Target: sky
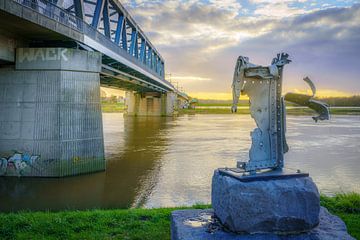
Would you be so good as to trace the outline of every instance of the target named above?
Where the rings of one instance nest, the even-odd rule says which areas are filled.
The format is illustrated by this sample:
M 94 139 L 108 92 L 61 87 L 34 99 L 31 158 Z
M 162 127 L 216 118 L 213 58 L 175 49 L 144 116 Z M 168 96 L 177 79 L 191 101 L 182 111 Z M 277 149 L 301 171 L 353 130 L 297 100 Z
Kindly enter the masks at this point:
M 318 96 L 342 96 L 360 94 L 360 1 L 350 0 L 337 1 L 288 0 L 237 0 L 182 0 L 178 1 L 166 0 L 120 0 L 165 59 L 166 72 L 173 82 L 178 82 L 190 96 L 205 99 L 231 99 L 231 84 L 235 63 L 238 56 L 248 56 L 251 62 L 260 65 L 269 65 L 273 57 L 280 52 L 287 52 L 293 62 L 285 67 L 284 78 L 284 92 L 302 92 L 307 90 L 307 86 L 302 80 L 305 76 L 309 76 L 318 88 Z

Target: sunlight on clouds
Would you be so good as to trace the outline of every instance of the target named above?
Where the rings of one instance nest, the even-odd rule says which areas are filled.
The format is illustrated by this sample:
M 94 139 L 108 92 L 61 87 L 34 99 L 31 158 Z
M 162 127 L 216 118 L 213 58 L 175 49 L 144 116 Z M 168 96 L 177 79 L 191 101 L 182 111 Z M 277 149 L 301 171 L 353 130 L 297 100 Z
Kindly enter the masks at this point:
M 193 76 L 171 76 L 170 80 L 173 81 L 173 80 L 180 81 L 209 81 L 212 79 L 210 78 L 199 77 Z
M 271 17 L 278 18 L 289 17 L 295 15 L 303 14 L 307 12 L 309 12 L 304 9 L 296 8 L 290 8 L 287 2 L 279 1 L 281 2 L 274 1 L 270 1 L 266 3 L 259 6 L 254 12 L 254 14 L 259 15 L 263 17 Z
M 189 96 L 200 99 L 204 99 L 204 100 L 208 99 L 217 100 L 232 100 L 232 94 L 230 90 L 228 91 L 230 92 L 188 92 Z M 354 93 L 345 92 L 332 89 L 321 89 L 317 91 L 316 97 L 322 98 L 331 97 L 347 97 L 355 95 Z M 286 92 L 291 92 L 310 95 L 312 94 L 310 90 L 305 91 L 296 89 L 292 89 L 292 91 L 284 91 L 283 94 L 288 93 Z M 240 99 L 243 100 L 248 100 L 248 97 L 245 95 L 241 95 Z
M 230 92 L 229 93 L 215 92 L 189 92 L 188 95 L 194 98 L 200 99 L 204 99 L 221 100 L 228 100 L 232 99 L 232 96 Z
M 348 97 L 354 95 L 355 95 L 355 93 L 351 93 L 342 91 L 335 90 L 333 89 L 318 89 L 316 93 L 316 97 L 324 98 L 325 97 Z M 312 95 L 312 93 L 310 89 L 306 90 L 293 89 L 294 94 L 295 93 L 299 93 L 303 94 Z
M 300 74 L 307 74 L 315 76 L 321 86 L 340 90 L 327 92 L 330 94 L 340 95 L 352 90 L 359 91 L 358 77 L 360 73 L 358 68 L 360 51 L 360 5 L 354 5 L 354 1 L 341 2 L 337 1 L 320 2 L 301 0 L 251 0 L 247 1 L 227 0 L 206 0 L 202 1 L 190 0 L 172 1 L 162 0 L 127 0 L 122 1 L 146 34 L 165 59 L 166 73 L 181 73 L 174 77 L 179 83 L 183 82 L 186 89 L 206 98 L 210 96 L 222 99 L 230 99 L 232 94 L 226 92 L 231 84 L 234 65 L 237 57 L 244 54 L 252 59 L 257 63 L 264 64 L 280 51 L 287 51 L 294 61 L 289 68 L 287 85 L 292 88 L 298 87 L 298 82 L 291 79 Z M 339 83 L 338 79 L 343 78 L 345 73 L 347 85 Z
M 122 90 L 117 89 L 113 88 L 104 87 L 100 87 L 101 91 L 103 91 L 106 95 L 107 97 L 114 96 L 123 96 L 123 97 L 125 96 L 125 92 Z

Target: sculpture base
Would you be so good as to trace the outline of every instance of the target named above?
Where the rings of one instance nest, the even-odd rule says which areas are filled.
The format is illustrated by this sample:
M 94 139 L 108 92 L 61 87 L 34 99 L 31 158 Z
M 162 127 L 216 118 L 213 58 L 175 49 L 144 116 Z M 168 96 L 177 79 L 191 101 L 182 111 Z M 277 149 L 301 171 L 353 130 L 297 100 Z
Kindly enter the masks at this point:
M 295 171 L 287 169 L 269 170 L 265 170 L 258 172 L 255 173 L 257 174 L 251 174 L 251 172 L 244 171 L 243 169 L 237 168 L 219 168 L 218 170 L 221 175 L 226 176 L 232 177 L 238 180 L 243 182 L 260 181 L 272 180 L 281 179 L 286 179 L 304 177 L 309 177 L 309 174 L 307 173 L 300 172 L 299 170 Z
M 281 240 L 285 239 L 292 240 L 309 240 L 314 239 L 335 240 L 339 239 L 346 240 L 356 240 L 347 233 L 346 226 L 342 220 L 336 216 L 330 214 L 326 208 L 321 207 L 320 212 L 320 220 L 319 225 L 308 232 L 295 235 L 279 235 L 272 233 L 244 234 L 237 234 L 230 232 L 220 224 L 218 219 L 214 216 L 214 212 L 212 209 L 204 210 L 180 210 L 172 212 L 171 219 L 171 240 L 178 240 L 238 240 Z
M 243 175 L 237 174 L 232 170 L 217 169 L 214 173 L 212 181 L 212 206 L 217 217 L 223 225 L 233 232 L 257 233 L 261 232 L 280 233 L 284 234 L 304 232 L 314 228 L 319 222 L 320 198 L 318 190 L 315 184 L 307 174 L 301 174 L 281 172 L 276 171 L 252 175 Z

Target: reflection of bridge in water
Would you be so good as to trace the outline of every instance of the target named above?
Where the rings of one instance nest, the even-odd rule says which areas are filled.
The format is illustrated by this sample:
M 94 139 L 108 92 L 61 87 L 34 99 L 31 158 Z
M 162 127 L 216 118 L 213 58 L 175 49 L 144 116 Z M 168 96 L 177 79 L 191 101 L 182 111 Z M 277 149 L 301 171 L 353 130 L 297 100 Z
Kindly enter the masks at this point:
M 80 0 L 2 0 L 0 4 L 0 72 L 0 175 L 17 176 L 65 176 L 102 170 L 105 168 L 99 85 L 127 90 L 127 114 L 132 115 L 172 115 L 180 102 L 188 101 L 188 95 L 177 90 L 170 82 L 165 80 L 165 64 L 164 59 L 124 8 L 117 0 L 84 1 Z
M 36 210 L 52 209 L 50 210 L 73 209 L 102 208 L 122 208 L 139 205 L 143 203 L 157 181 L 158 173 L 160 169 L 160 161 L 168 147 L 167 133 L 173 125 L 167 123 L 172 120 L 168 118 L 136 118 L 126 117 L 122 120 L 119 115 L 105 114 L 104 118 L 106 142 L 106 146 L 111 154 L 107 154 L 107 171 L 93 174 L 75 177 L 58 179 L 28 178 L 0 178 L 0 211 L 11 211 L 27 209 Z

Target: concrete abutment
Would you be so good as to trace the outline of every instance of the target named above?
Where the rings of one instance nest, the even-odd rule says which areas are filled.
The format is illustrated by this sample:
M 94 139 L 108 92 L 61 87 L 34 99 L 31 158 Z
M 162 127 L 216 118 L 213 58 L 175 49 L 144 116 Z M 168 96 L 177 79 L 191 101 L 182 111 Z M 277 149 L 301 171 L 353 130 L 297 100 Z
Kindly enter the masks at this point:
M 100 84 L 101 54 L 93 52 L 62 48 L 21 48 L 16 50 L 16 67 L 0 69 L 0 176 L 22 176 L 57 177 L 75 175 L 105 170 L 104 144 L 100 98 Z

